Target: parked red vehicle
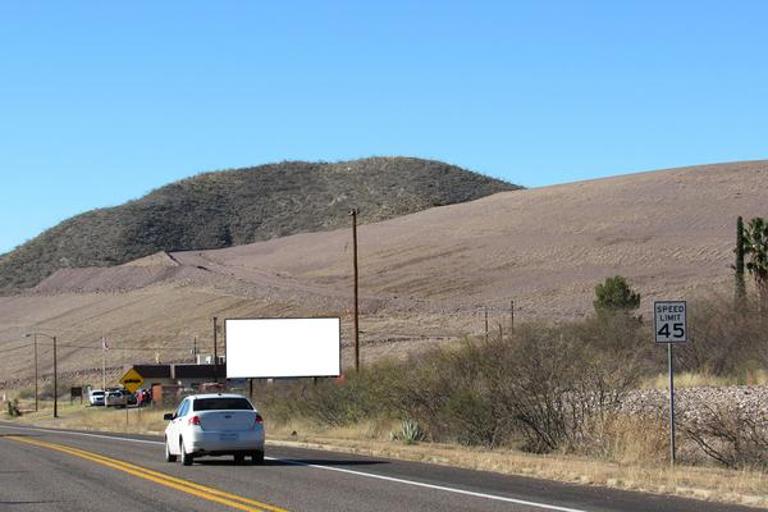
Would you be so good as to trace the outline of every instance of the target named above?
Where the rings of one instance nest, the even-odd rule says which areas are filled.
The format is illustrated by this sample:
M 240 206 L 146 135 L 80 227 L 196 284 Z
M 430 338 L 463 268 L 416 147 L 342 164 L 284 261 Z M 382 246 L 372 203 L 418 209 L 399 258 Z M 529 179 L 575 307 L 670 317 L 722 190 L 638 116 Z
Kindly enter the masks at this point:
M 138 407 L 149 405 L 151 402 L 151 394 L 150 390 L 146 389 L 140 389 L 135 392 L 136 399 L 136 403 Z

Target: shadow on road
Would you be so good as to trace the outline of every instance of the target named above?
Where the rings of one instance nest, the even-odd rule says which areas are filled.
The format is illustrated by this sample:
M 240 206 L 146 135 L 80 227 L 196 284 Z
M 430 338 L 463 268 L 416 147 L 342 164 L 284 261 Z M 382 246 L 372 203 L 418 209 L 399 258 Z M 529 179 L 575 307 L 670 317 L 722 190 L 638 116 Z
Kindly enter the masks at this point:
M 46 504 L 59 503 L 55 500 L 21 500 L 19 501 L 0 501 L 0 505 L 27 505 L 42 504 Z
M 347 460 L 302 458 L 300 459 L 290 459 L 266 460 L 262 466 L 267 467 L 293 466 L 297 467 L 309 465 L 332 466 L 366 466 L 382 464 L 387 464 L 387 461 Z M 230 457 L 226 459 L 195 459 L 196 464 L 212 466 L 238 466 Z

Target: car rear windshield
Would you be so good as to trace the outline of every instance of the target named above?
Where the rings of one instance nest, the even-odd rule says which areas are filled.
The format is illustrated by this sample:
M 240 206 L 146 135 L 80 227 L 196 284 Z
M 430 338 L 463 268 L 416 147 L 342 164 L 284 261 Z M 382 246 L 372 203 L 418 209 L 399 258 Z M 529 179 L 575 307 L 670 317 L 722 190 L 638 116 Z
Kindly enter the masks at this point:
M 254 410 L 249 401 L 243 398 L 232 398 L 222 397 L 220 398 L 202 398 L 194 400 L 193 411 L 219 410 Z
M 102 391 L 97 391 L 92 393 L 92 396 L 100 396 L 106 394 Z

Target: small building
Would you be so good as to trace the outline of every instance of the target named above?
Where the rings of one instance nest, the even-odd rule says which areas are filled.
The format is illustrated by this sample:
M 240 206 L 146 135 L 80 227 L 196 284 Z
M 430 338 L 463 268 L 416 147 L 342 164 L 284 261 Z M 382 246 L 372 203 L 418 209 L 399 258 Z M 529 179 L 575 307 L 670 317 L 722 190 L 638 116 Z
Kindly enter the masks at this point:
M 138 387 L 145 388 L 151 388 L 156 385 L 171 386 L 177 386 L 182 389 L 190 389 L 195 390 L 202 384 L 217 381 L 226 381 L 226 365 L 178 363 L 180 364 L 141 364 L 125 367 L 125 374 L 132 370 L 142 377 L 143 383 Z
M 150 388 L 156 384 L 173 384 L 172 380 L 171 365 L 165 364 L 148 364 L 144 365 L 133 365 L 135 366 L 125 368 L 126 372 L 132 369 L 142 377 L 144 381 L 141 387 L 144 388 Z
M 171 365 L 172 379 L 183 388 L 196 390 L 201 384 L 218 381 L 226 381 L 226 368 L 224 365 L 202 364 L 177 364 Z

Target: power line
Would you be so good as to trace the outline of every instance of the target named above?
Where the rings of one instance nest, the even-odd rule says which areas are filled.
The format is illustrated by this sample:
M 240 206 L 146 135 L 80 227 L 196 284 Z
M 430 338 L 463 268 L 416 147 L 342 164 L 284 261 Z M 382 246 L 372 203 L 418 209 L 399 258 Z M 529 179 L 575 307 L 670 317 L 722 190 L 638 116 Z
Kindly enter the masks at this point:
M 162 350 L 189 350 L 190 348 L 188 344 L 183 346 L 163 346 L 127 347 L 120 347 L 110 346 L 109 351 L 115 350 L 132 351 Z M 80 345 L 63 343 L 59 343 L 59 346 L 63 347 L 90 350 L 105 350 L 100 346 Z
M 11 348 L 0 350 L 0 353 L 6 353 L 15 351 L 33 346 L 33 343 L 28 343 L 26 344 Z

